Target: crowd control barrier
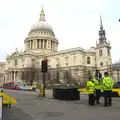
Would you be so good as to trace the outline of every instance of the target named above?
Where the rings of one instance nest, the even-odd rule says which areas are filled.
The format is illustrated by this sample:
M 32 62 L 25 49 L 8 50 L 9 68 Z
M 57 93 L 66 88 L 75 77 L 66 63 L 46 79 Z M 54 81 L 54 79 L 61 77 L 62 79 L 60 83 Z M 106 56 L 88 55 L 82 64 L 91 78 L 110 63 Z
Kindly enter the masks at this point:
M 12 106 L 10 105 L 16 104 L 17 104 L 17 103 L 16 99 L 11 97 L 7 94 L 3 93 L 0 93 L 0 98 L 2 98 L 2 105 L 10 108 Z
M 113 89 L 112 92 L 112 97 L 120 97 L 120 88 L 116 88 L 118 89 Z M 77 90 L 81 93 L 87 93 L 88 92 L 86 88 L 80 88 Z M 101 96 L 103 96 L 103 92 L 101 92 Z

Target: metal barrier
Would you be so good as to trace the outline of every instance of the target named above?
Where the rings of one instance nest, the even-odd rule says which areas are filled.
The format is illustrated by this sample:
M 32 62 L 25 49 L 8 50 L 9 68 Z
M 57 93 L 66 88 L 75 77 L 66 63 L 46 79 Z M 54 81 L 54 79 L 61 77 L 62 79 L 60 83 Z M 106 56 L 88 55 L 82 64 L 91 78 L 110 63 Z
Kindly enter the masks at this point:
M 65 87 L 55 87 L 57 88 L 53 88 L 53 97 L 54 99 L 63 100 L 71 101 L 76 100 L 80 100 L 79 92 L 76 90 L 79 88 Z

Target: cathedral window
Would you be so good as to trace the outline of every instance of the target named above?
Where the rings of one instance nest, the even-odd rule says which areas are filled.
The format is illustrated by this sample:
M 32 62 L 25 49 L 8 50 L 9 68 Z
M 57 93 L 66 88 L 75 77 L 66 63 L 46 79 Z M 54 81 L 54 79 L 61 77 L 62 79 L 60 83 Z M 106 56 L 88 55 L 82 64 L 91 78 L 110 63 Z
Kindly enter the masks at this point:
M 101 50 L 103 49 L 99 50 L 99 55 L 100 57 L 103 56 L 103 51 Z
M 47 40 L 44 40 L 44 47 L 46 50 L 46 46 Z
M 110 51 L 111 50 L 107 49 L 108 56 L 110 56 Z
M 51 45 L 51 41 L 49 39 L 48 44 L 48 48 L 49 50 L 51 46 L 49 45 Z
M 103 62 L 101 62 L 100 64 L 101 68 L 103 66 Z
M 53 42 L 51 42 L 51 48 L 53 51 Z
M 56 67 L 59 67 L 58 63 L 57 65 L 56 63 Z
M 30 47 L 30 40 L 28 43 L 28 50 Z
M 17 60 L 15 60 L 15 67 L 17 64 Z
M 76 56 L 74 56 L 73 59 L 73 64 L 76 64 Z
M 87 57 L 87 64 L 90 64 L 90 57 Z
M 33 47 L 33 40 L 31 40 L 31 50 Z
M 66 66 L 68 66 L 68 63 L 66 63 Z

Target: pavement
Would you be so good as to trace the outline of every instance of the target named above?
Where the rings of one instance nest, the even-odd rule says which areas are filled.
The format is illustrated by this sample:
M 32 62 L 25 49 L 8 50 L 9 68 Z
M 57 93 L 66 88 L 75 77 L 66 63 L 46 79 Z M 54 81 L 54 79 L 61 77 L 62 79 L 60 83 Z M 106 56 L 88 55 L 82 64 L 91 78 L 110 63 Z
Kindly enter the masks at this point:
M 120 118 L 120 111 L 119 113 L 120 107 L 120 98 L 113 98 L 113 106 L 111 107 L 103 107 L 103 105 L 102 104 L 93 106 L 94 107 L 89 107 L 87 101 L 87 95 L 81 95 L 80 100 L 81 101 L 64 101 L 56 100 L 52 99 L 52 92 L 51 90 L 47 90 L 46 93 L 47 98 L 42 98 L 38 97 L 38 93 L 40 92 L 21 91 L 3 90 L 7 93 L 13 97 L 17 99 L 18 104 L 11 107 L 13 108 L 4 108 L 3 111 L 3 120 L 45 120 L 119 120 Z M 101 98 L 101 102 L 103 103 L 103 98 Z

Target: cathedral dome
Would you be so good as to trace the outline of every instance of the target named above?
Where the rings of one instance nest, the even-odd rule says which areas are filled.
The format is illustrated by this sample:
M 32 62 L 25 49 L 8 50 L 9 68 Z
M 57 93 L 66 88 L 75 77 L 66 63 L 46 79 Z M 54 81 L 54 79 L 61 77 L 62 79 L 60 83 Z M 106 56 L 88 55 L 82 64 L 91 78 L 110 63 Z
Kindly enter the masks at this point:
M 33 24 L 30 31 L 34 31 L 38 30 L 39 31 L 44 31 L 42 30 L 54 33 L 52 27 L 45 21 L 39 21 L 35 24 Z
M 46 22 L 45 17 L 44 11 L 43 8 L 42 8 L 39 21 L 35 24 L 33 24 L 30 30 L 30 32 L 35 31 L 46 31 L 54 34 L 52 27 Z

